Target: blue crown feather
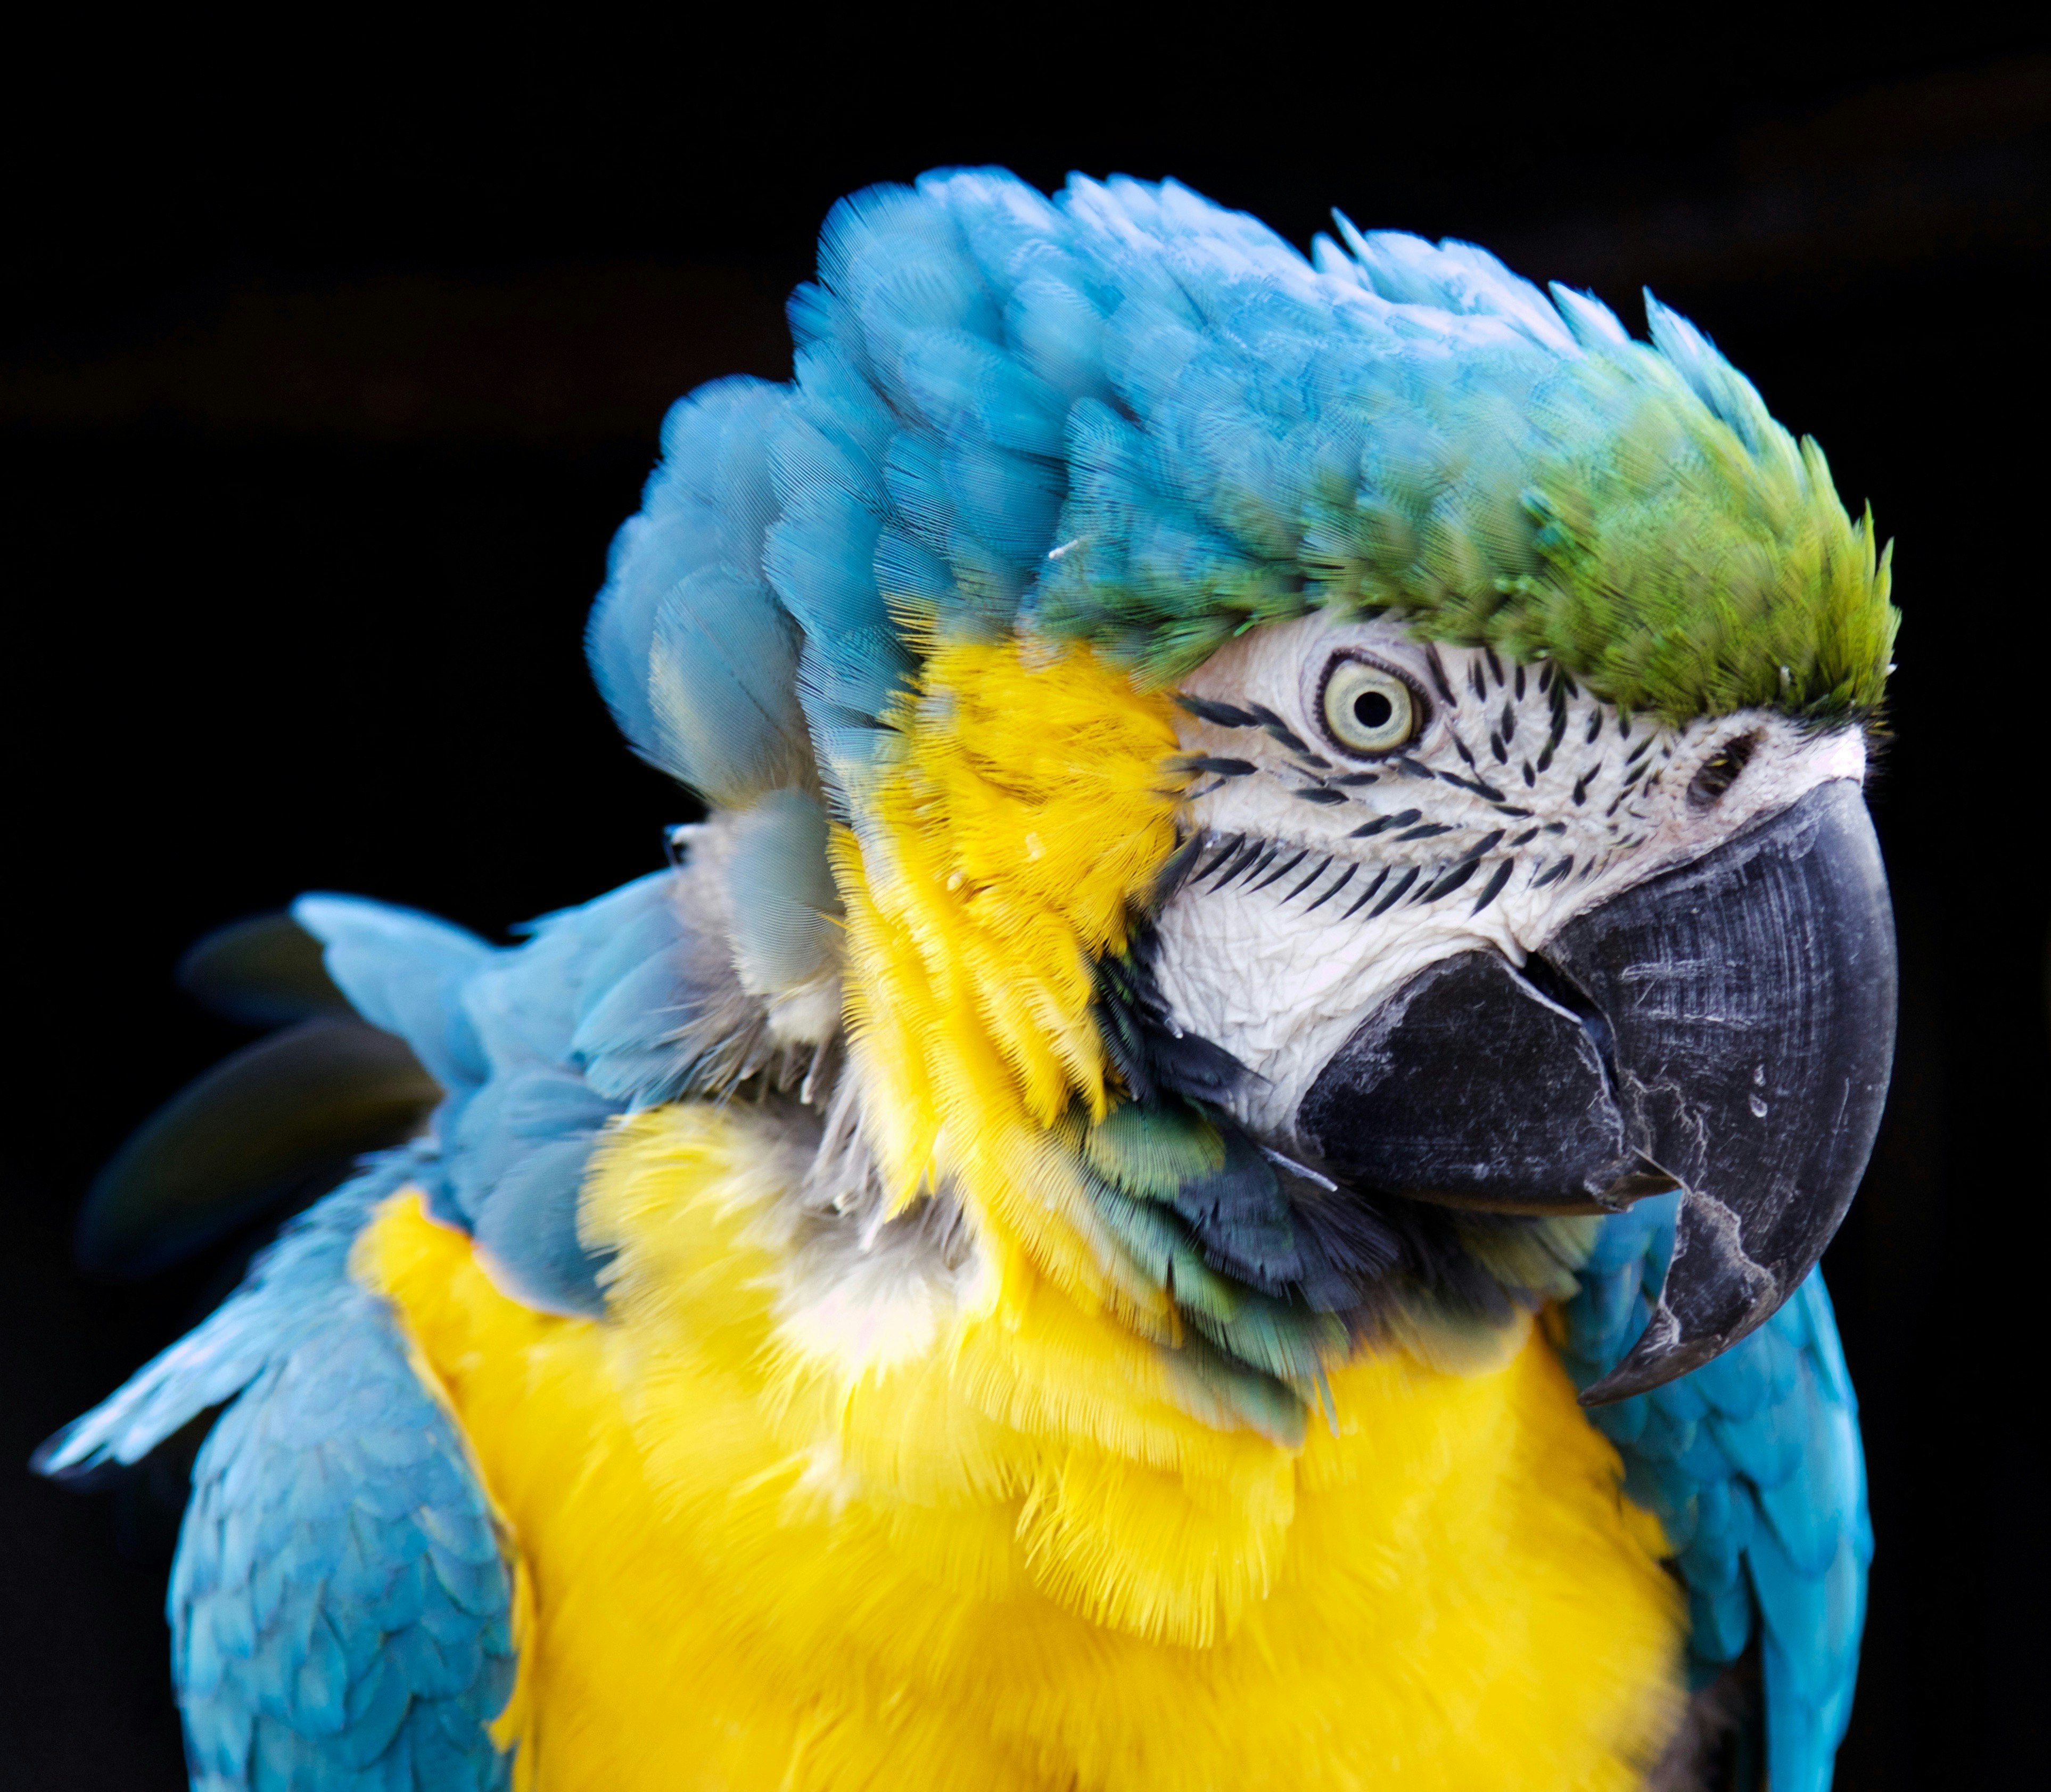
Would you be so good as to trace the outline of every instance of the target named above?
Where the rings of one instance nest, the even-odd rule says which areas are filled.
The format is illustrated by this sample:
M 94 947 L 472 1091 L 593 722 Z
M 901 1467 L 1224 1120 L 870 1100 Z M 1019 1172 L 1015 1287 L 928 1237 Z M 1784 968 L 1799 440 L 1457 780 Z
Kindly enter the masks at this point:
M 791 301 L 796 370 L 790 386 L 718 381 L 674 409 L 642 513 L 621 532 L 590 635 L 599 681 L 636 749 L 716 801 L 744 805 L 772 788 L 813 784 L 854 814 L 883 714 L 913 667 L 920 629 L 998 633 L 1017 625 L 1092 641 L 1153 683 L 1180 676 L 1244 627 L 1325 606 L 1405 614 L 1421 634 L 1558 659 L 1600 696 L 1678 720 L 1760 703 L 1807 714 L 1861 713 L 1878 702 L 1895 624 L 1885 560 L 1837 499 L 1820 453 L 1774 424 L 1752 387 L 1684 319 L 1649 301 L 1652 345 L 1638 344 L 1596 299 L 1555 288 L 1550 299 L 1476 247 L 1338 226 L 1305 257 L 1265 227 L 1174 184 L 1075 178 L 1051 200 L 1002 170 L 943 171 L 843 200 L 823 229 L 817 278 Z

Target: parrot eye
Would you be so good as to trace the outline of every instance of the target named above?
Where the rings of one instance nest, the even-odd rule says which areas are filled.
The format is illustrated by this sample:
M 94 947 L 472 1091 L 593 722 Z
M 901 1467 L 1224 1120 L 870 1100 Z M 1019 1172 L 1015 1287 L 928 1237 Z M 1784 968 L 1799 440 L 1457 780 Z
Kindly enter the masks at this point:
M 1418 732 L 1424 707 L 1422 698 L 1404 679 L 1376 663 L 1351 656 L 1335 658 L 1326 672 L 1320 705 L 1323 726 L 1334 743 L 1343 750 L 1356 755 L 1378 757 L 1406 745 Z

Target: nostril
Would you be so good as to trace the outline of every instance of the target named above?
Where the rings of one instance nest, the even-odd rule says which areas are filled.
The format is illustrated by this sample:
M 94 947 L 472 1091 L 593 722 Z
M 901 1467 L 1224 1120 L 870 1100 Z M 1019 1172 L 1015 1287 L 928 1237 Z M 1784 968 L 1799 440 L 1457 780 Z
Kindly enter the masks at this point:
M 1704 810 L 1713 806 L 1740 777 L 1756 749 L 1758 737 L 1748 732 L 1727 741 L 1700 768 L 1688 787 L 1686 799 L 1690 809 Z

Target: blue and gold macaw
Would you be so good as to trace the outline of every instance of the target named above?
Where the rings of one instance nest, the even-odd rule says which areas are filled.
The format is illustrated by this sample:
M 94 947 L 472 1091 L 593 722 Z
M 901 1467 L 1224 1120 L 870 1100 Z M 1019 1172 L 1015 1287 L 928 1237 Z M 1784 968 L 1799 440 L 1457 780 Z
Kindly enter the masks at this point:
M 45 1450 L 48 1473 L 134 1461 L 209 1408 L 168 1602 L 195 1787 L 1067 1788 L 1826 1786 L 1852 1695 L 1870 1545 L 1854 1399 L 1817 1262 L 1873 1142 L 1893 1053 L 1893 935 L 1862 783 L 1897 622 L 1872 529 L 1700 334 L 1654 303 L 1648 346 L 1584 294 L 1537 291 L 1475 248 L 1338 227 L 1310 256 L 1178 186 L 1075 179 L 1055 198 L 984 170 L 944 173 L 843 202 L 791 307 L 795 378 L 715 382 L 672 410 L 642 511 L 619 532 L 588 637 L 596 675 L 633 748 L 706 800 L 665 868 L 496 946 L 422 914 L 326 894 L 210 962 L 307 1018 L 216 1074 L 131 1148 L 87 1219 L 132 1252 L 208 1224 L 205 1168 L 433 1088 L 432 1118 L 296 1219 L 214 1315 Z

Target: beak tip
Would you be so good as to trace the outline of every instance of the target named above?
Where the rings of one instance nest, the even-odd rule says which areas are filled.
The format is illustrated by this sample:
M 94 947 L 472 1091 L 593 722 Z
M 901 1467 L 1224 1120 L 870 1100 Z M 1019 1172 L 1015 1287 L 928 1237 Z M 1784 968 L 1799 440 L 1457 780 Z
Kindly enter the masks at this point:
M 1674 1314 L 1662 1299 L 1636 1343 L 1612 1370 L 1580 1393 L 1578 1403 L 1585 1409 L 1604 1406 L 1654 1390 L 1715 1358 L 1735 1339 L 1731 1335 L 1685 1336 Z

